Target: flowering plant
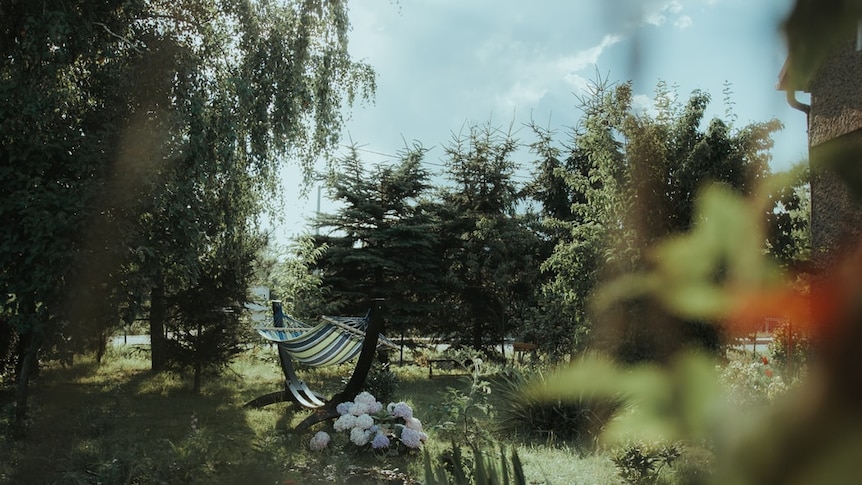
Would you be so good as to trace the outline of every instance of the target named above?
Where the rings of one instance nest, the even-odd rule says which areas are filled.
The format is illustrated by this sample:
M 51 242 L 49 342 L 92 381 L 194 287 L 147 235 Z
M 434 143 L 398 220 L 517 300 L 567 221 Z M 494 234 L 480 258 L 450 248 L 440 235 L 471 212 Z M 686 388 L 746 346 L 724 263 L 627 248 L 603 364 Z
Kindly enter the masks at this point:
M 399 445 L 409 449 L 417 449 L 429 438 L 423 430 L 421 421 L 413 416 L 413 409 L 404 402 L 390 403 L 386 406 L 376 400 L 374 396 L 367 392 L 362 392 L 351 401 L 341 403 L 335 408 L 340 416 L 333 425 L 334 431 L 347 433 L 351 442 L 360 447 L 370 446 L 374 450 L 382 451 L 387 450 L 396 452 Z M 322 430 L 313 436 L 309 445 L 312 450 L 321 450 L 327 447 L 330 441 L 330 435 Z

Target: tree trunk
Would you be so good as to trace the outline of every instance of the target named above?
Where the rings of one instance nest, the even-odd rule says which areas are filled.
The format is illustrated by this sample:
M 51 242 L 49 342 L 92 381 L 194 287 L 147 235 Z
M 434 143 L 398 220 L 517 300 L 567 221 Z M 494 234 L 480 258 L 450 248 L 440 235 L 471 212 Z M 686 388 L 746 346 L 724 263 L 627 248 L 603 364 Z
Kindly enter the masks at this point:
M 198 322 L 197 329 L 197 334 L 194 343 L 194 361 L 193 392 L 195 394 L 199 394 L 201 387 L 202 371 L 201 352 L 200 345 L 202 338 L 202 325 Z
M 96 360 L 98 365 L 101 365 L 103 358 L 107 351 L 108 330 L 104 328 L 100 329 L 98 347 L 97 346 Z
M 162 281 L 157 281 L 156 285 L 151 290 L 150 330 L 151 348 L 151 369 L 156 372 L 164 371 L 167 361 L 167 344 L 164 331 L 165 325 L 166 306 L 164 290 L 164 285 Z
M 193 387 L 193 394 L 199 394 L 201 387 L 201 381 L 202 367 L 200 362 L 196 362 L 194 366 Z
M 26 423 L 29 395 L 29 383 L 36 370 L 39 345 L 39 340 L 32 331 L 27 331 L 19 335 L 19 342 L 18 363 L 16 371 L 16 381 L 15 400 L 16 404 L 12 434 L 15 440 L 23 439 L 26 435 Z
M 0 378 L 1 380 L 6 371 L 10 369 L 10 365 L 13 361 L 12 344 L 15 336 L 11 322 L 4 318 L 0 318 Z

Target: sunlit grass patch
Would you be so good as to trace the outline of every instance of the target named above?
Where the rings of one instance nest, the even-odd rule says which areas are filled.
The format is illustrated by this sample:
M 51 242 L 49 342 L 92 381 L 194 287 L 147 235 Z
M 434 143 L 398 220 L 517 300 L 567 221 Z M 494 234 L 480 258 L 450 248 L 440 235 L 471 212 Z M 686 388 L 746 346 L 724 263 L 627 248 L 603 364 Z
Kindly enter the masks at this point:
M 601 453 L 581 455 L 576 449 L 563 446 L 530 446 L 518 449 L 524 468 L 525 475 L 530 483 L 541 484 L 559 484 L 576 483 L 580 485 L 607 485 L 621 483 L 613 463 L 609 457 Z

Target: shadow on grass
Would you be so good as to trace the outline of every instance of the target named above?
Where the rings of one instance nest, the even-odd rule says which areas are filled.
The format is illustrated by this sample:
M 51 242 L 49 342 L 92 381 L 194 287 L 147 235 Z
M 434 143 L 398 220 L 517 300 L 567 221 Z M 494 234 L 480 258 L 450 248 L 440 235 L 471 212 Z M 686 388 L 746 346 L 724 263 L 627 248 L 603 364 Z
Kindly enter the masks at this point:
M 46 367 L 33 387 L 30 428 L 27 439 L 19 443 L 3 443 L 0 460 L 8 464 L 8 468 L 0 468 L 0 483 L 17 484 L 76 483 L 274 483 L 285 478 L 286 469 L 284 456 L 292 447 L 284 431 L 293 414 L 282 406 L 256 413 L 244 409 L 241 395 L 247 383 L 229 375 L 207 381 L 201 394 L 191 394 L 190 382 L 169 374 L 152 374 L 145 360 L 113 355 L 101 367 L 86 359 L 80 359 L 70 368 Z
M 332 432 L 332 423 L 321 423 L 301 434 L 292 429 L 310 413 L 283 402 L 260 409 L 245 409 L 244 404 L 253 398 L 280 388 L 284 381 L 275 356 L 263 349 L 243 354 L 223 376 L 206 378 L 201 394 L 190 393 L 191 379 L 169 374 L 152 374 L 146 354 L 114 349 L 100 366 L 89 358 L 78 358 L 72 367 L 46 366 L 32 387 L 30 428 L 27 439 L 16 443 L 0 437 L 0 485 L 58 483 L 87 484 L 202 483 L 282 483 L 291 480 L 304 484 L 331 483 L 345 477 L 345 483 L 409 483 L 407 475 L 419 476 L 421 458 L 414 456 L 382 458 L 371 453 L 360 453 L 348 446 L 339 452 L 311 453 L 306 444 L 318 429 Z M 459 378 L 427 379 L 427 369 L 416 366 L 395 367 L 400 383 L 392 399 L 408 401 L 429 430 L 447 418 L 442 403 L 448 387 L 464 385 Z M 302 377 L 317 391 L 328 396 L 342 389 L 352 370 L 350 364 L 330 368 L 301 370 Z M 2 409 L 8 412 L 11 398 L 2 397 Z

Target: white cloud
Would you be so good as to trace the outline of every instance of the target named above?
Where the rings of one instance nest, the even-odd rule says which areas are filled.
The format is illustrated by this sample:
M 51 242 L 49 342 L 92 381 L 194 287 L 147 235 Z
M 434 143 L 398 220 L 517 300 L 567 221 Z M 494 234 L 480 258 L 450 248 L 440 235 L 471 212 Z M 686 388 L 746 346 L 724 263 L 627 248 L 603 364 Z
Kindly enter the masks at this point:
M 509 88 L 496 97 L 496 103 L 505 109 L 517 108 L 521 109 L 534 107 L 550 92 L 559 92 L 561 87 L 567 91 L 581 92 L 588 85 L 588 79 L 580 72 L 594 67 L 605 50 L 622 40 L 620 35 L 605 35 L 598 44 L 569 55 L 555 57 L 543 54 L 539 51 L 524 49 L 522 44 L 515 50 L 518 56 L 513 60 L 513 51 L 509 51 L 509 59 L 512 69 L 507 76 L 511 79 Z M 485 45 L 481 54 L 498 56 L 504 53 L 499 47 L 493 48 Z
M 636 112 L 642 112 L 650 116 L 655 116 L 657 112 L 656 106 L 653 98 L 647 95 L 643 94 L 636 94 L 632 96 L 632 105 Z
M 598 61 L 599 58 L 606 49 L 621 41 L 622 37 L 619 35 L 609 34 L 604 37 L 600 43 L 596 45 L 578 52 L 572 56 L 567 56 L 560 58 L 557 62 L 558 67 L 567 74 L 576 72 L 588 67 L 594 66 Z
M 654 12 L 654 13 L 647 15 L 644 20 L 645 23 L 651 25 L 656 26 L 660 26 L 666 23 L 667 18 L 662 14 L 658 12 Z
M 692 18 L 687 15 L 682 15 L 674 22 L 674 26 L 680 29 L 684 29 L 692 26 L 693 22 Z
M 681 29 L 689 28 L 693 23 L 692 17 L 683 14 L 684 10 L 683 4 L 677 0 L 672 0 L 653 4 L 648 4 L 644 7 L 642 23 L 658 27 L 663 25 L 672 19 L 674 27 Z
M 531 107 L 536 105 L 548 93 L 548 89 L 540 85 L 542 83 L 532 83 L 528 81 L 521 80 L 517 80 L 507 93 L 498 100 L 505 106 L 514 108 L 521 107 Z

